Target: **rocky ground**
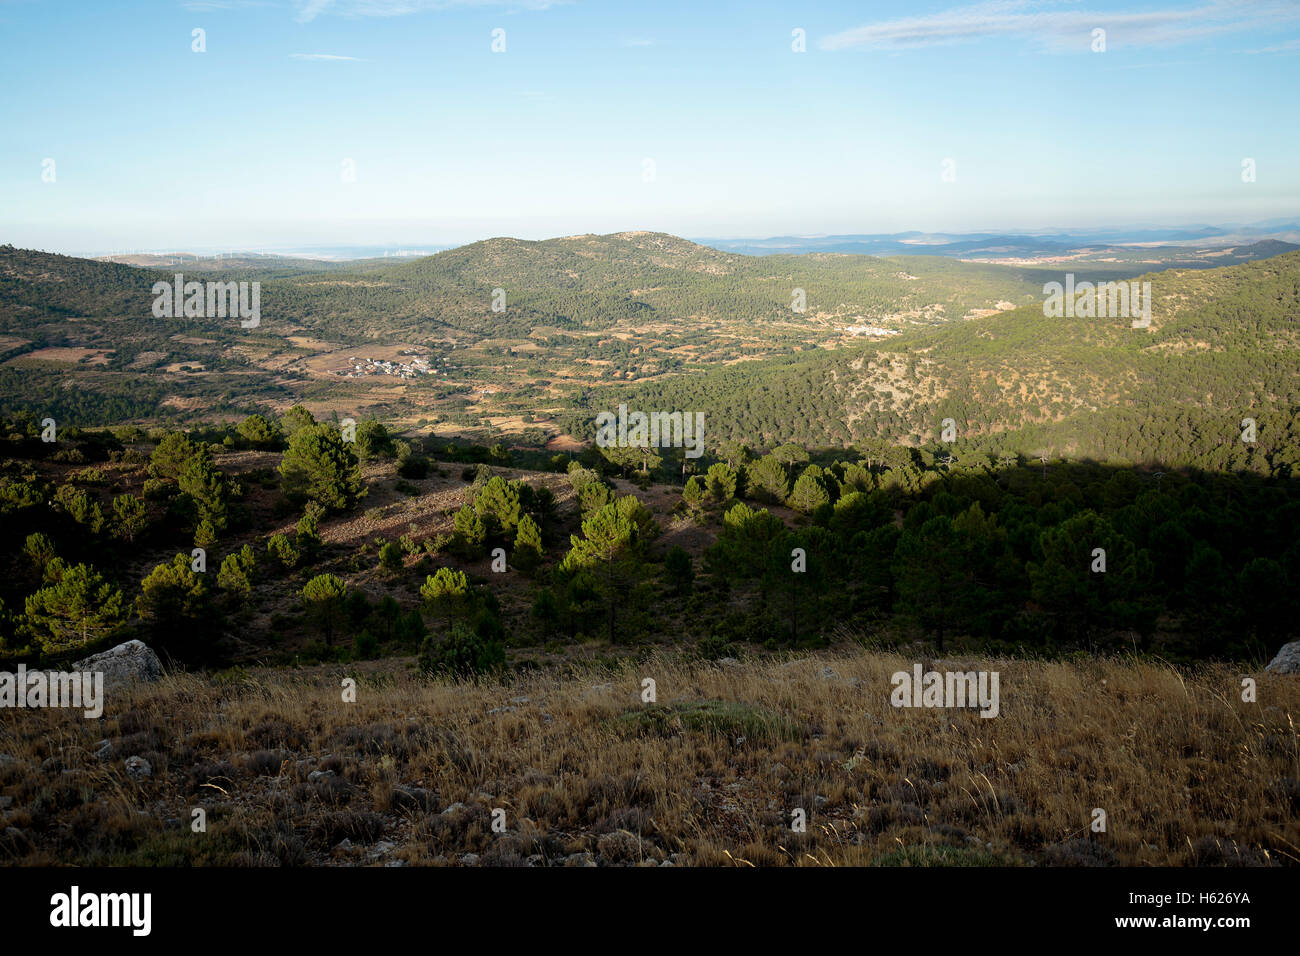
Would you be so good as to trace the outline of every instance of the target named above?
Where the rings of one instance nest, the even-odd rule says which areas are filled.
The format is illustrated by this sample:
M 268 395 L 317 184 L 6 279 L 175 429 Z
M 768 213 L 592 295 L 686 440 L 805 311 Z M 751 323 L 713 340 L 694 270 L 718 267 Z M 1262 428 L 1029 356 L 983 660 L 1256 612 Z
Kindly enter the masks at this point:
M 891 675 L 917 662 L 857 649 L 810 658 L 707 662 L 661 657 L 607 671 L 572 666 L 477 685 L 429 681 L 414 674 L 409 660 L 207 677 L 177 674 L 112 692 L 98 721 L 69 710 L 0 710 L 0 860 L 8 864 L 597 866 L 736 865 L 1292 865 L 1300 863 L 1299 682 L 1293 674 L 1256 673 L 1257 699 L 1243 701 L 1242 674 L 1219 665 L 1188 672 L 1142 661 L 1026 662 L 921 662 L 936 670 L 992 669 L 1000 672 L 1000 714 L 986 719 L 973 710 L 892 707 Z M 654 680 L 655 702 L 646 702 L 646 678 Z

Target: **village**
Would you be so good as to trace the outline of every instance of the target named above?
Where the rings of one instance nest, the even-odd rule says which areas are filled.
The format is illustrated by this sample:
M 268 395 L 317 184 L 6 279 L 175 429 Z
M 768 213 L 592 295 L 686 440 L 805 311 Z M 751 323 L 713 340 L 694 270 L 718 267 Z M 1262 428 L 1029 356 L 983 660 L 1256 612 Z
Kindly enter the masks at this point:
M 354 378 L 372 375 L 391 375 L 406 379 L 413 378 L 424 375 L 447 375 L 447 369 L 452 367 L 444 362 L 442 369 L 436 368 L 440 360 L 436 357 L 429 357 L 412 352 L 403 352 L 396 360 L 350 356 L 348 368 L 336 370 L 335 374 L 348 378 Z

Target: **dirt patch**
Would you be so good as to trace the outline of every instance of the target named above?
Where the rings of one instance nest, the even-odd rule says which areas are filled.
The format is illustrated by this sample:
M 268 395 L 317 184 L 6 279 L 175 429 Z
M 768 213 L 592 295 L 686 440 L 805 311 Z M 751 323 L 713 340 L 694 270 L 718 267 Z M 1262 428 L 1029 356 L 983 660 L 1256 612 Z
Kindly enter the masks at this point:
M 13 364 L 28 361 L 41 361 L 68 364 L 106 365 L 113 350 L 67 347 L 48 347 L 30 352 L 10 360 L 7 364 Z

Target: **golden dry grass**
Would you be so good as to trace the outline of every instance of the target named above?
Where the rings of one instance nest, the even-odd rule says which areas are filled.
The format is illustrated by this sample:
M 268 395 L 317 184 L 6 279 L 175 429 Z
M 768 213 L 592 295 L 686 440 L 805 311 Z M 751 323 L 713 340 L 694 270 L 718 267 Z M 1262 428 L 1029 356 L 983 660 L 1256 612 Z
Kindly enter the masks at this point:
M 890 676 L 914 660 L 858 650 L 785 662 L 773 659 L 721 665 L 658 657 L 614 671 L 551 671 L 480 685 L 424 682 L 392 660 L 365 668 L 251 672 L 233 677 L 174 676 L 110 703 L 108 716 L 97 722 L 68 711 L 0 711 L 0 793 L 13 798 L 0 825 L 0 858 L 9 863 L 260 864 L 641 864 L 671 860 L 675 865 L 1294 865 L 1300 862 L 1299 680 L 1259 674 L 1258 703 L 1241 701 L 1241 673 L 1216 664 L 1192 673 L 1142 661 L 972 662 L 1001 674 L 1001 715 L 988 720 L 971 711 L 896 709 L 889 704 Z M 127 777 L 123 760 L 135 754 L 150 760 L 153 775 L 139 784 Z M 208 832 L 191 833 L 192 808 L 206 808 Z M 358 678 L 356 703 L 342 701 L 342 677 Z M 641 680 L 654 678 L 659 702 L 642 704 Z M 1106 832 L 1091 832 L 1094 807 L 1107 813 Z M 796 807 L 808 814 L 805 834 L 790 829 Z M 504 809 L 506 832 L 492 832 L 491 811 Z M 114 744 L 107 760 L 93 756 L 102 737 Z

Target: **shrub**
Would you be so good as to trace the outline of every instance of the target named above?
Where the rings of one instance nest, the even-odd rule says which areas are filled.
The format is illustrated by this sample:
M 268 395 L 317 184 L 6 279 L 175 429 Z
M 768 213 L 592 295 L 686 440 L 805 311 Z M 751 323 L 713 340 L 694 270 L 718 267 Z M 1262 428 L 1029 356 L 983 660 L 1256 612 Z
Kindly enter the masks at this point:
M 243 602 L 251 593 L 252 576 L 255 569 L 256 559 L 252 547 L 246 544 L 240 551 L 226 556 L 221 563 L 217 580 L 218 586 L 237 602 Z
M 291 569 L 297 565 L 300 559 L 300 554 L 297 548 L 288 536 L 284 534 L 276 534 L 269 539 L 267 550 L 284 568 Z
M 367 631 L 362 631 L 355 638 L 353 644 L 353 659 L 369 660 L 378 656 L 379 640 Z
M 379 556 L 380 568 L 389 573 L 397 573 L 403 568 L 403 557 L 402 550 L 397 543 L 388 541 L 379 550 Z
M 445 675 L 463 679 L 471 679 L 500 670 L 505 664 L 504 648 L 499 641 L 484 638 L 466 626 L 456 623 L 452 628 L 449 636 L 442 640 L 431 634 L 422 644 L 418 659 L 420 669 L 427 673 Z
M 397 466 L 397 473 L 401 478 L 418 480 L 426 478 L 430 470 L 430 464 L 427 458 L 413 454 L 399 459 Z

